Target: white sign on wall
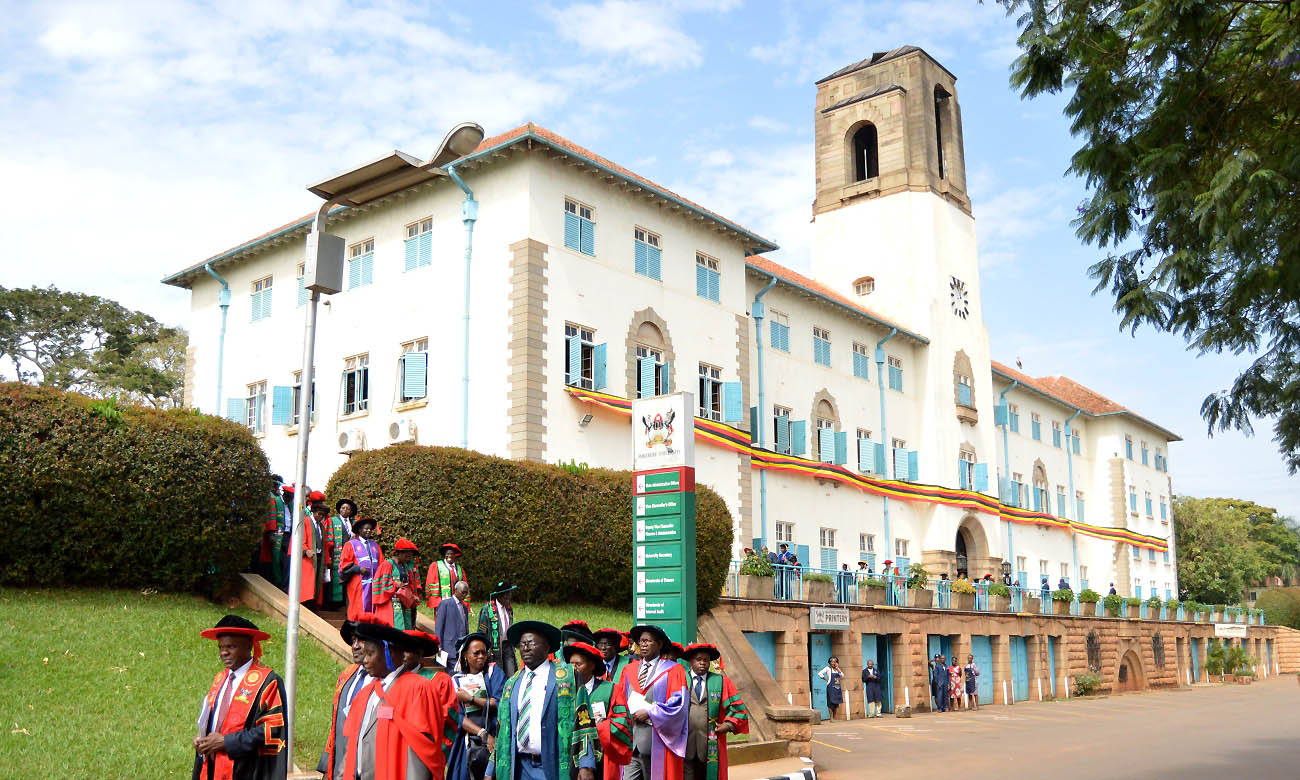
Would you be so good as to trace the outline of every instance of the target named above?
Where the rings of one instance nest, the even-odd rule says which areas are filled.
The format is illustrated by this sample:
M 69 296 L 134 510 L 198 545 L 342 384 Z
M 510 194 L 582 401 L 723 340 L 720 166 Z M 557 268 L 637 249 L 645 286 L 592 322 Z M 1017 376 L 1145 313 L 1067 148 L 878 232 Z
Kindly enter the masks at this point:
M 1214 634 L 1216 637 L 1235 638 L 1247 638 L 1247 626 L 1244 624 L 1232 624 L 1214 623 Z
M 694 466 L 694 395 L 689 392 L 679 392 L 666 395 L 634 400 L 632 404 L 633 446 L 633 471 L 642 471 L 663 468 Z

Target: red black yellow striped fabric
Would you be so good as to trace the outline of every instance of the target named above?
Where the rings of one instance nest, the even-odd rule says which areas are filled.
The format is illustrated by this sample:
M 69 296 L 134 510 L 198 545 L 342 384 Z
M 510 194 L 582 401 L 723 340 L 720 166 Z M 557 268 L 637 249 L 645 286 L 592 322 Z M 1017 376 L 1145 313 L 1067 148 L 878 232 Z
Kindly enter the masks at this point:
M 997 498 L 973 491 L 883 479 L 856 472 L 844 466 L 776 453 L 753 444 L 748 433 L 725 424 L 695 417 L 695 438 L 750 458 L 752 468 L 796 474 L 834 481 L 857 488 L 870 494 L 908 501 L 940 504 L 998 516 L 1003 520 L 1017 524 L 1060 529 L 1100 540 L 1125 543 L 1141 548 L 1164 552 L 1168 550 L 1168 539 L 1141 534 L 1128 529 L 1100 526 L 1072 521 L 1045 513 L 1004 505 Z M 570 387 L 566 390 L 577 400 L 598 406 L 630 418 L 632 402 L 628 399 L 595 391 Z

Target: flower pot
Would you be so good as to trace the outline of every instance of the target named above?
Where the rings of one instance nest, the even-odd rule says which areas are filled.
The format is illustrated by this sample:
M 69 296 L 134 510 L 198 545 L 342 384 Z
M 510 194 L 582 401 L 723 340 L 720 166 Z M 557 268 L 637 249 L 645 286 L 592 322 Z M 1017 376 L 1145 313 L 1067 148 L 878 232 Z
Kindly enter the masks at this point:
M 931 608 L 933 605 L 934 592 L 921 588 L 916 589 L 909 589 L 908 596 L 908 606 L 919 608 Z
M 960 610 L 974 610 L 974 604 L 975 594 L 959 593 L 954 593 L 952 596 L 952 608 Z
M 1071 615 L 1071 602 L 1065 601 L 1053 601 L 1053 615 Z
M 990 604 L 990 610 L 997 612 L 1006 612 L 1010 611 L 1010 606 L 1011 600 L 1009 596 L 991 596 L 989 600 Z
M 774 577 L 754 575 L 738 575 L 737 590 L 736 597 L 746 599 L 772 599 L 774 595 Z
M 812 602 L 825 603 L 835 601 L 835 594 L 833 583 L 816 581 L 803 581 L 803 600 Z
M 860 603 L 867 605 L 883 605 L 886 600 L 886 589 L 882 587 L 873 587 L 865 585 L 859 585 L 859 592 Z
M 1026 597 L 1022 599 L 1022 611 L 1026 613 L 1035 614 L 1040 614 L 1041 610 L 1041 600 L 1036 597 L 1032 598 Z

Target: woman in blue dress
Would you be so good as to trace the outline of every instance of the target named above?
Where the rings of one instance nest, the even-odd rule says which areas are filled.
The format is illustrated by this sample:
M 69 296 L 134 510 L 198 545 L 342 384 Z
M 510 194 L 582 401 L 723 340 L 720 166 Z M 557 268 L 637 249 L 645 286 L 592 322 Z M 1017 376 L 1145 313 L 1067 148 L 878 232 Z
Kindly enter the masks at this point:
M 835 716 L 843 701 L 842 681 L 844 674 L 840 668 L 838 658 L 831 656 L 828 665 L 818 672 L 818 676 L 822 678 L 827 684 L 826 692 L 827 698 L 827 706 L 830 713 L 830 720 L 835 720 Z
M 498 724 L 495 715 L 507 677 L 496 664 L 491 662 L 488 636 L 476 632 L 466 636 L 460 644 L 460 653 L 453 675 L 458 699 L 465 714 L 457 733 L 447 761 L 447 780 L 483 780 Z

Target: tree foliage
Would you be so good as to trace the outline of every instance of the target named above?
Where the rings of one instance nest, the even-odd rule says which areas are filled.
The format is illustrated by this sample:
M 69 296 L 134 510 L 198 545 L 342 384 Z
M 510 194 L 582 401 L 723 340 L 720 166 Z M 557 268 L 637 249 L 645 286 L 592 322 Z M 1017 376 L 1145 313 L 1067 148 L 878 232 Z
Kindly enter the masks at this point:
M 113 301 L 91 295 L 48 288 L 10 289 L 0 287 L 0 359 L 11 364 L 18 381 L 103 396 L 121 395 L 124 400 L 160 407 L 179 407 L 183 383 L 186 334 L 181 330 L 164 326 L 145 313 L 130 310 Z
M 1247 501 L 1233 499 L 1176 497 L 1173 504 L 1178 576 L 1183 596 L 1203 603 L 1232 604 L 1240 602 L 1247 587 L 1296 564 L 1300 557 L 1300 540 L 1293 529 L 1272 509 Z
M 1275 418 L 1275 438 L 1292 474 L 1300 469 L 1300 207 L 1300 10 L 1290 2 L 1203 2 L 1180 0 L 999 0 L 1018 19 L 1020 52 L 1010 78 L 1025 98 L 1071 89 L 1066 111 L 1081 142 L 1069 169 L 1085 179 L 1090 192 L 1074 223 L 1079 238 L 1109 253 L 1091 269 L 1099 291 L 1110 290 L 1122 330 L 1146 327 L 1182 336 L 1192 351 L 1251 355 L 1252 362 L 1227 388 L 1208 394 L 1200 410 L 1211 431 L 1235 428 L 1251 434 L 1253 417 Z

